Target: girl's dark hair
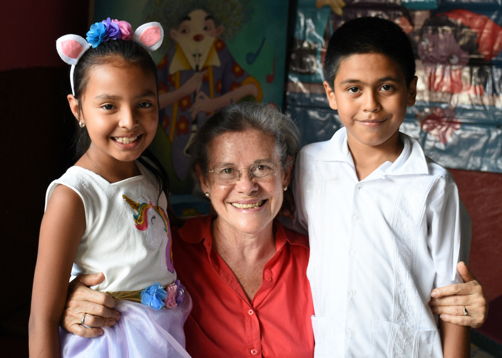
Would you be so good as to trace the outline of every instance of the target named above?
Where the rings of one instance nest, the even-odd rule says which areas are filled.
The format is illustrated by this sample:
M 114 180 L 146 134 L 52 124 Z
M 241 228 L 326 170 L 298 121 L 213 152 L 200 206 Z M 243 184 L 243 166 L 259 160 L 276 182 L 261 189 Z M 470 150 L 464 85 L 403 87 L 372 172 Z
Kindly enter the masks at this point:
M 127 41 L 119 39 L 103 42 L 95 48 L 91 48 L 84 53 L 75 67 L 74 74 L 74 97 L 78 100 L 79 108 L 81 112 L 81 97 L 85 92 L 89 79 L 89 73 L 90 69 L 101 64 L 105 64 L 111 60 L 121 60 L 129 64 L 134 64 L 146 72 L 153 74 L 158 88 L 158 77 L 156 65 L 148 51 L 141 45 L 134 41 Z M 152 164 L 140 157 L 138 161 L 142 163 L 145 167 L 153 173 L 159 185 L 159 198 L 162 191 L 168 194 L 168 180 L 167 173 L 153 154 L 147 149 L 141 155 L 151 160 Z M 77 159 L 87 151 L 91 142 L 86 127 L 80 128 L 77 124 L 77 131 L 75 147 Z

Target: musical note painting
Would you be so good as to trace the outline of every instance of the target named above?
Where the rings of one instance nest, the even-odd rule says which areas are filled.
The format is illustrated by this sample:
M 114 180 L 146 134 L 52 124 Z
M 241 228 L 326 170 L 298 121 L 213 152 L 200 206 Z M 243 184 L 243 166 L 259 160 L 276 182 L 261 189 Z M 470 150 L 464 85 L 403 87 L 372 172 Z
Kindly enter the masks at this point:
M 193 179 L 190 174 L 190 147 L 197 132 L 211 114 L 228 104 L 244 101 L 254 101 L 270 103 L 282 108 L 287 42 L 288 1 L 249 0 L 130 0 L 112 1 L 96 0 L 94 12 L 95 22 L 107 16 L 129 20 L 133 26 L 149 21 L 157 21 L 163 25 L 165 36 L 161 48 L 153 55 L 158 69 L 160 114 L 157 135 L 151 148 L 168 173 L 170 182 L 170 193 L 180 198 L 172 198 L 172 203 L 188 201 L 193 188 Z M 191 215 L 197 213 L 184 210 L 181 215 Z

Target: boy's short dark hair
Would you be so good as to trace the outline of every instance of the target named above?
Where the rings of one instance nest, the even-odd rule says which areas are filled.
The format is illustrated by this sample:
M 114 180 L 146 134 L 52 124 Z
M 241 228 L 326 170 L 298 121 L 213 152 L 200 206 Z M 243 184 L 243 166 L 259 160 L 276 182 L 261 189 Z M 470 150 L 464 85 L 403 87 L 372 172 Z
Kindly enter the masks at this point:
M 397 63 L 401 68 L 404 73 L 408 87 L 413 80 L 415 75 L 415 60 L 411 44 L 408 37 L 399 25 L 389 20 L 375 17 L 359 17 L 346 22 L 334 32 L 329 42 L 325 58 L 323 69 L 324 78 L 332 88 L 341 60 L 352 55 L 359 54 L 376 53 L 386 55 Z

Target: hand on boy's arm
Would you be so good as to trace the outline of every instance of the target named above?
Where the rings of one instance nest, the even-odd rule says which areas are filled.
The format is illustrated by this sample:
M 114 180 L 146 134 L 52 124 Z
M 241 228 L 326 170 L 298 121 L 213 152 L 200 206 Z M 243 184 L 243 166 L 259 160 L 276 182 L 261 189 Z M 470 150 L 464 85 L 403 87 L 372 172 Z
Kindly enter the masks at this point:
M 70 332 L 82 337 L 96 337 L 103 334 L 103 330 L 95 327 L 109 326 L 112 327 L 120 317 L 120 313 L 114 309 L 115 301 L 110 295 L 87 288 L 100 283 L 104 280 L 104 275 L 100 272 L 99 274 L 85 275 L 80 276 L 73 280 L 70 284 L 68 292 L 68 297 L 61 321 L 61 326 Z M 82 318 L 85 313 L 85 328 L 81 323 Z
M 433 290 L 431 294 L 432 298 L 429 304 L 431 305 L 433 313 L 439 314 L 442 321 L 451 323 L 462 326 L 469 326 L 473 328 L 478 328 L 485 322 L 488 312 L 488 304 L 482 286 L 474 277 L 463 262 L 459 262 L 457 266 L 458 271 L 461 275 L 465 283 L 461 284 L 454 284 L 439 288 Z M 464 307 L 467 311 L 467 315 L 464 315 Z

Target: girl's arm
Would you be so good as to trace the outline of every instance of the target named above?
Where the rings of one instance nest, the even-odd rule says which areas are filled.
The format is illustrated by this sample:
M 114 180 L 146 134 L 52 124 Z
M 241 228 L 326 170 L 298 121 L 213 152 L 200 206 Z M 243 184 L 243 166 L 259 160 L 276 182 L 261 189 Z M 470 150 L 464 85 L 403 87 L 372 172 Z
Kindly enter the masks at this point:
M 470 358 L 470 328 L 456 325 L 451 323 L 445 322 L 440 320 L 440 329 L 443 352 L 444 358 Z
M 85 229 L 85 215 L 84 208 L 81 198 L 72 189 L 59 184 L 54 191 L 49 201 L 41 224 L 37 262 L 35 270 L 29 325 L 29 353 L 31 358 L 52 357 L 60 357 L 59 333 L 58 328 L 61 315 L 64 309 L 72 264 L 81 238 Z

